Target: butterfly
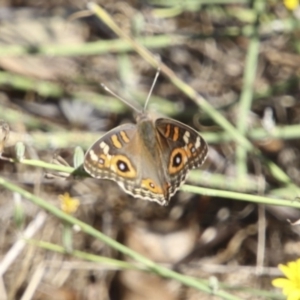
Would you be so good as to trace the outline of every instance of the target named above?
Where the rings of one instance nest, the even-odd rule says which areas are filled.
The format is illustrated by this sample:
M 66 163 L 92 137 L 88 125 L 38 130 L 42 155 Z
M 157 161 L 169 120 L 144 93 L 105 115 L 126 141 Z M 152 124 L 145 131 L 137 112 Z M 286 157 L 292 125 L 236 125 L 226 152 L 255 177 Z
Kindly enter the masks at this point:
M 159 74 L 158 70 L 147 98 L 144 109 L 140 111 L 133 107 L 137 111 L 136 124 L 124 124 L 113 129 L 108 132 L 93 144 L 86 152 L 83 165 L 86 172 L 95 178 L 114 180 L 127 193 L 134 197 L 157 202 L 161 205 L 168 205 L 171 198 L 185 181 L 189 170 L 200 167 L 206 159 L 208 151 L 207 144 L 200 134 L 192 128 L 176 120 L 167 118 L 158 118 L 145 110 L 156 81 Z M 112 94 L 128 105 L 132 107 L 128 102 L 109 90 L 106 86 L 102 85 L 104 89 Z

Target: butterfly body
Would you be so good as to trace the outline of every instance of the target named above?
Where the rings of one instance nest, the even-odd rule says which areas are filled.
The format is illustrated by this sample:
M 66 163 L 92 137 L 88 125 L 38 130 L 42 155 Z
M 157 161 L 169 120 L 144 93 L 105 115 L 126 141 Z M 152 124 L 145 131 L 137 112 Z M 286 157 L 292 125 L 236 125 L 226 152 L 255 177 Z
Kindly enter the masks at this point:
M 173 119 L 161 118 L 156 118 L 148 113 L 142 112 L 137 115 L 136 124 L 125 124 L 115 128 L 107 133 L 92 145 L 85 155 L 84 164 L 84 168 L 92 177 L 112 180 L 117 182 L 122 189 L 127 193 L 135 197 L 157 202 L 162 205 L 167 205 L 174 194 L 185 180 L 189 170 L 201 166 L 206 158 L 208 150 L 206 142 L 203 139 L 195 130 L 188 126 Z

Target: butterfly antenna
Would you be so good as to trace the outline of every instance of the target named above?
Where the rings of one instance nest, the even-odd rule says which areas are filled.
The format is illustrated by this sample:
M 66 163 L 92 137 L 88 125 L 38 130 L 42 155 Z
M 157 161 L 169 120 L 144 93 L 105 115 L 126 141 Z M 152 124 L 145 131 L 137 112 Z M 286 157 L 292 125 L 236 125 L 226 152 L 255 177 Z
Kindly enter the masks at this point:
M 149 92 L 145 103 L 144 109 L 145 111 L 148 104 L 150 98 L 152 94 L 152 92 L 157 81 L 157 79 L 160 73 L 160 68 L 158 67 L 156 74 L 151 87 Z
M 101 85 L 104 89 L 106 91 L 124 103 L 130 107 L 138 113 L 139 113 L 141 112 L 128 101 L 118 95 L 108 88 L 105 84 L 101 83 Z

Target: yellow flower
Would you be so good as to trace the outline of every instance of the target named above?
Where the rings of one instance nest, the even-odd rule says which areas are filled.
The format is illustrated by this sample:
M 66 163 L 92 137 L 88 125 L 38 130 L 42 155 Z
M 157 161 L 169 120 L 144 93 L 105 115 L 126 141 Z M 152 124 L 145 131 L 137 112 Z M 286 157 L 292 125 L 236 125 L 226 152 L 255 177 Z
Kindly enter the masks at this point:
M 278 287 L 283 289 L 282 292 L 286 297 L 287 295 L 287 300 L 300 300 L 300 259 L 298 259 L 298 260 L 290 262 L 285 265 L 280 264 L 278 267 L 284 274 L 287 278 L 277 278 L 272 281 L 273 286 Z
M 74 198 L 70 197 L 69 193 L 64 193 L 64 195 L 60 195 L 59 198 L 61 202 L 61 210 L 68 214 L 72 214 L 76 212 L 80 204 L 79 200 L 78 200 Z
M 295 10 L 299 5 L 299 0 L 283 0 L 283 2 L 287 9 L 291 10 Z

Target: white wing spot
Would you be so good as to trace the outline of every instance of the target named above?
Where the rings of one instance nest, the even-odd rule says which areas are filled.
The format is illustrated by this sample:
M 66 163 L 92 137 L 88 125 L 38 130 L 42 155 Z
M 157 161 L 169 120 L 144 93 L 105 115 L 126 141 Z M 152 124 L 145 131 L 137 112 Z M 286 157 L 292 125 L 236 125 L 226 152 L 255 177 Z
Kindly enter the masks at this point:
M 89 155 L 90 155 L 90 159 L 93 161 L 97 161 L 98 159 L 98 157 L 93 150 L 90 150 Z
M 196 149 L 200 148 L 201 143 L 200 138 L 201 137 L 197 137 L 196 141 L 195 146 Z
M 100 144 L 100 148 L 102 148 L 105 155 L 108 155 L 109 150 L 109 146 L 104 142 L 101 142 Z
M 180 165 L 181 163 L 181 154 L 180 156 L 176 156 L 175 159 L 175 161 L 176 165 Z
M 187 145 L 189 143 L 190 133 L 187 131 L 185 131 L 183 138 L 184 141 Z
M 122 171 L 124 171 L 126 169 L 126 165 L 125 164 L 121 162 L 119 165 L 119 169 Z

